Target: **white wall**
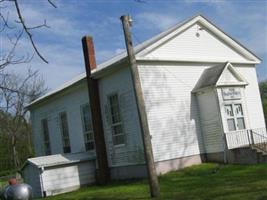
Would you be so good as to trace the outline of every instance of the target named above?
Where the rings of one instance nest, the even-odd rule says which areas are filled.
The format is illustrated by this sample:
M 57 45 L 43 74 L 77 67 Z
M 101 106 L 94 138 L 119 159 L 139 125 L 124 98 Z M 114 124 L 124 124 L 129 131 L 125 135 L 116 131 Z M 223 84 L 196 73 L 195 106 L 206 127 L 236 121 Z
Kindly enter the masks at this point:
M 210 65 L 193 64 L 171 63 L 164 62 L 160 63 L 151 62 L 149 63 L 143 63 L 138 66 L 143 90 L 150 131 L 152 138 L 152 142 L 155 160 L 158 161 L 166 160 L 199 154 L 204 151 L 201 138 L 201 131 L 199 123 L 199 115 L 196 98 L 191 92 L 203 71 L 203 70 Z
M 44 172 L 42 174 L 43 186 L 43 190 L 46 191 L 47 196 L 58 194 L 77 189 L 81 186 L 95 182 L 95 161 L 85 161 L 87 162 L 83 162 L 69 165 L 57 166 L 49 168 L 45 168 Z
M 202 132 L 203 136 L 205 152 L 207 153 L 211 153 L 220 152 L 224 150 L 223 141 L 224 143 L 223 136 L 223 132 L 221 119 L 220 114 L 219 105 L 217 97 L 217 91 L 213 89 L 209 89 L 201 92 L 197 95 L 198 102 L 200 114 Z
M 193 60 L 203 60 L 207 61 L 211 60 L 215 61 L 216 60 L 222 60 L 229 61 L 233 60 L 246 61 L 243 56 L 239 54 L 220 40 L 205 28 L 201 30 L 199 30 L 200 27 L 204 27 L 200 24 L 194 24 L 194 25 L 174 37 L 170 39 L 165 43 L 162 44 L 145 55 L 146 58 L 154 58 L 184 60 L 188 60 L 186 59 Z M 199 37 L 196 36 L 197 33 L 199 33 Z
M 244 99 L 246 103 L 248 115 L 248 127 L 252 129 L 260 128 L 264 128 L 265 126 L 263 111 L 260 95 L 257 76 L 255 67 L 252 65 L 233 65 L 238 72 L 245 78 L 248 83 L 248 84 L 245 88 L 245 99 Z
M 195 97 L 191 93 L 191 92 L 202 73 L 204 69 L 215 65 L 216 64 L 191 64 L 168 62 L 143 62 L 138 68 L 140 73 L 144 95 L 150 131 L 152 135 L 152 141 L 155 160 L 158 161 L 193 155 L 206 152 L 203 145 L 200 125 L 198 108 Z M 264 127 L 264 120 L 256 76 L 254 65 L 237 65 L 233 64 L 236 70 L 247 80 L 249 84 L 244 91 L 245 95 L 245 100 L 247 107 L 247 117 L 249 120 L 249 124 L 248 128 L 257 128 Z M 216 118 L 212 125 L 216 128 L 215 135 L 211 138 L 211 131 L 212 127 L 204 127 L 203 131 L 205 130 L 209 136 L 209 143 L 206 150 L 208 153 L 222 151 L 222 145 L 215 146 L 220 142 L 218 141 L 215 144 L 211 145 L 213 138 L 215 142 L 218 138 L 221 142 L 219 130 L 218 118 L 219 110 L 213 109 Z M 210 108 L 203 107 L 201 111 L 205 119 L 211 117 L 212 113 L 208 113 Z M 215 95 L 214 98 L 208 97 L 204 98 L 199 101 L 210 101 L 211 106 L 214 107 L 216 102 Z
M 65 92 L 58 97 L 57 98 L 53 98 L 47 102 L 37 106 L 31 110 L 31 116 L 33 127 L 33 138 L 36 156 L 40 156 L 44 155 L 43 136 L 41 124 L 41 120 L 44 118 L 48 118 L 48 122 L 50 141 L 52 154 L 64 153 L 63 152 L 61 133 L 59 119 L 59 113 L 63 111 L 67 112 L 68 123 L 70 139 L 71 149 L 71 153 L 81 152 L 85 151 L 84 140 L 83 135 L 81 114 L 80 110 L 80 106 L 84 104 L 89 102 L 87 88 L 85 82 L 83 82 Z
M 99 90 L 101 102 L 101 106 L 104 130 L 108 155 L 109 166 L 119 166 L 136 164 L 140 164 L 144 162 L 144 158 L 142 140 L 135 99 L 134 93 L 132 85 L 130 72 L 128 67 L 120 68 L 118 66 L 118 71 L 104 77 L 99 80 Z M 110 110 L 108 100 L 108 95 L 114 94 L 117 93 L 119 97 L 119 100 L 121 115 L 123 122 L 123 129 L 126 136 L 126 142 L 125 146 L 117 147 L 113 146 L 112 138 L 112 134 L 110 114 Z

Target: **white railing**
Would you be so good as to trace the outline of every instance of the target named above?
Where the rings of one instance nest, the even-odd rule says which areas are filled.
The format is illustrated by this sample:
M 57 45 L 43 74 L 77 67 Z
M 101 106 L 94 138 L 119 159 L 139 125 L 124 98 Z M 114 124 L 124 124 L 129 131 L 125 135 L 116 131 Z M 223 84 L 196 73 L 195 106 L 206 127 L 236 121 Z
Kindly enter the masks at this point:
M 238 131 L 233 131 L 225 133 L 227 146 L 228 149 L 240 148 L 241 147 L 248 146 L 250 143 L 248 135 L 248 130 L 240 130 Z
M 245 130 L 233 131 L 225 133 L 225 137 L 227 146 L 227 149 L 232 149 L 249 146 L 252 146 L 261 150 L 267 152 L 267 135 L 266 128 L 259 128 L 255 129 Z

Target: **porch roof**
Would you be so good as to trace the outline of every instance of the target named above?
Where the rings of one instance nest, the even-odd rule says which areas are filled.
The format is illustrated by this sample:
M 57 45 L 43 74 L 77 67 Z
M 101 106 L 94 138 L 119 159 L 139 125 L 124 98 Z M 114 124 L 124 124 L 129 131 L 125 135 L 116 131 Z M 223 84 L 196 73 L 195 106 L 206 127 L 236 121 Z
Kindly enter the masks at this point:
M 225 62 L 227 63 L 222 63 L 209 68 L 205 69 L 201 75 L 200 78 L 192 91 L 194 93 L 204 89 L 207 88 L 218 86 L 222 86 L 227 85 L 229 86 L 234 85 L 234 86 L 239 85 L 247 85 L 248 83 L 242 76 L 242 75 L 237 72 L 234 68 L 230 62 Z M 239 83 L 228 83 L 220 84 L 220 79 L 222 75 L 227 68 L 230 70 L 233 75 L 237 78 L 238 82 Z
M 221 63 L 212 67 L 205 69 L 202 74 L 200 78 L 195 86 L 193 90 L 193 92 L 195 92 L 201 89 L 213 86 L 215 86 L 221 75 L 225 67 L 228 63 L 228 62 L 224 63 Z

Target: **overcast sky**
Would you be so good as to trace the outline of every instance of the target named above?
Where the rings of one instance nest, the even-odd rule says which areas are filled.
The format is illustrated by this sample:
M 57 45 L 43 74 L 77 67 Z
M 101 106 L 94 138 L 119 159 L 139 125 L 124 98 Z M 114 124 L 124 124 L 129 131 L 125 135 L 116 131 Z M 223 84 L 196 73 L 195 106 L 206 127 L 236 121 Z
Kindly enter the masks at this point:
M 55 88 L 79 74 L 84 72 L 84 66 L 82 53 L 81 40 L 82 36 L 87 35 L 93 36 L 98 64 L 123 51 L 125 47 L 121 23 L 119 19 L 122 14 L 130 14 L 134 20 L 133 27 L 133 35 L 134 43 L 137 44 L 161 32 L 175 24 L 198 14 L 202 14 L 225 32 L 237 40 L 253 52 L 262 59 L 262 63 L 256 67 L 259 80 L 267 79 L 267 1 L 261 0 L 245 1 L 247 0 L 220 1 L 204 0 L 206 1 L 194 0 L 177 1 L 171 0 L 144 0 L 140 3 L 133 0 L 53 0 L 58 8 L 54 8 L 44 0 L 20 0 L 21 4 L 21 10 L 27 24 L 35 25 L 42 24 L 45 18 L 50 28 L 48 29 L 44 28 L 34 31 L 34 39 L 40 51 L 49 62 L 49 64 L 45 64 L 36 56 L 31 63 L 26 65 L 34 69 L 38 69 L 43 76 L 49 88 Z M 32 49 L 27 40 L 23 40 L 19 47 L 32 53 Z M 1 35 L 1 52 L 7 49 L 6 39 Z M 25 66 L 16 66 L 16 71 L 25 71 Z M 12 5 L 4 10 L 12 9 Z

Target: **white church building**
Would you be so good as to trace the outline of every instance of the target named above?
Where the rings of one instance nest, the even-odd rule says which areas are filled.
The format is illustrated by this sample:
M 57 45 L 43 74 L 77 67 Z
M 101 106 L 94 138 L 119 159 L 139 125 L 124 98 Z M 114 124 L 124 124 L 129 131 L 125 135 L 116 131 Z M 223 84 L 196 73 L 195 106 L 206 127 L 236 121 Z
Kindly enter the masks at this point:
M 249 161 L 254 162 L 252 153 L 248 154 L 249 151 L 266 151 L 266 130 L 255 65 L 261 62 L 259 58 L 245 47 L 202 16 L 199 15 L 175 26 L 144 42 L 134 48 L 143 92 L 156 169 L 159 174 L 208 161 L 223 162 L 245 162 L 247 155 Z M 77 188 L 77 186 L 94 182 L 94 170 L 98 168 L 97 157 L 95 152 L 94 129 L 90 107 L 86 72 L 67 82 L 67 83 L 32 102 L 28 107 L 31 113 L 34 148 L 38 158 L 30 158 L 23 167 L 26 182 L 32 183 L 34 170 L 29 167 L 41 169 L 36 174 L 40 183 L 40 192 L 36 196 L 50 195 Z M 129 178 L 146 176 L 146 171 L 141 130 L 129 65 L 127 59 L 127 53 L 124 52 L 91 69 L 91 78 L 97 80 L 97 86 L 99 93 L 99 101 L 107 158 L 111 179 Z M 52 181 L 52 177 L 57 177 L 62 183 L 49 188 L 47 182 Z M 80 181 L 83 173 L 92 180 Z M 67 174 L 75 174 L 73 179 L 67 178 Z M 85 173 L 90 167 L 91 175 Z M 76 185 L 66 184 L 69 180 Z

